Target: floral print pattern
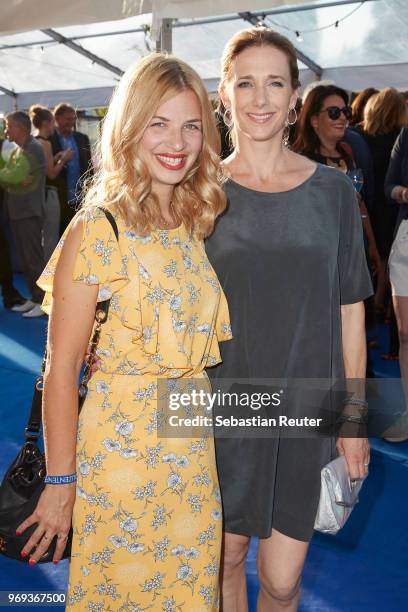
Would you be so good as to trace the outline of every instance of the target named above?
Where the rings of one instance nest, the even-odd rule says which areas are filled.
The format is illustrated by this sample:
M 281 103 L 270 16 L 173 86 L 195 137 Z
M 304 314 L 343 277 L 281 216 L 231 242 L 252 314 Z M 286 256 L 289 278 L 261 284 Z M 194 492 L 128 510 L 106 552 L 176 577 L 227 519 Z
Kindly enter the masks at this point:
M 159 230 L 141 238 L 118 218 L 119 243 L 103 212 L 97 209 L 85 209 L 79 213 L 83 222 L 83 235 L 73 273 L 74 281 L 99 285 L 99 300 L 111 298 L 109 318 L 103 327 L 98 350 L 101 366 L 90 382 L 88 394 L 79 417 L 77 440 L 77 494 L 73 518 L 74 537 L 70 569 L 67 610 L 110 612 L 140 612 L 148 610 L 168 612 L 213 611 L 219 609 L 219 567 L 222 521 L 221 504 L 212 438 L 158 438 L 160 415 L 157 406 L 157 378 L 206 378 L 204 368 L 220 361 L 218 342 L 231 338 L 227 304 L 215 274 L 206 257 L 203 244 L 182 227 L 172 230 Z M 51 306 L 53 277 L 69 226 L 40 278 L 39 284 L 46 292 L 43 307 L 48 312 Z

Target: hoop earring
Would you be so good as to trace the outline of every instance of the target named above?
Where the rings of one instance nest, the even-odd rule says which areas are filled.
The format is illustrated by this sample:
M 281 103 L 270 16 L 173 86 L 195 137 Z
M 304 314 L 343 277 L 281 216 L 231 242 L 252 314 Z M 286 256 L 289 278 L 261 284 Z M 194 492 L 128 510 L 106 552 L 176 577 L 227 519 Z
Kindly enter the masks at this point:
M 287 118 L 287 124 L 288 126 L 292 126 L 296 123 L 298 119 L 297 112 L 295 107 L 288 109 Z M 295 117 L 293 121 L 291 123 L 289 120 L 289 114 L 292 112 L 294 112 Z
M 231 129 L 233 125 L 232 115 L 231 114 L 231 110 L 229 109 L 225 109 L 224 113 L 223 118 L 225 124 L 228 129 Z

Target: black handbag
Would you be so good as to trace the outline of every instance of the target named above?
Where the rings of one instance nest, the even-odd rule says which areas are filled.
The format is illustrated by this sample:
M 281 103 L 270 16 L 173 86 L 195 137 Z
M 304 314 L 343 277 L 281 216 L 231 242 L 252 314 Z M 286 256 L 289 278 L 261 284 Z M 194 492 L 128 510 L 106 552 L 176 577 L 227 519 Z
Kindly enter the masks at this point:
M 0 486 L 0 553 L 8 557 L 23 562 L 29 562 L 29 556 L 22 558 L 20 553 L 36 528 L 37 524 L 33 525 L 25 530 L 20 536 L 16 536 L 16 528 L 34 512 L 41 494 L 45 487 L 46 465 L 44 453 L 40 449 L 38 443 L 41 426 L 43 376 L 45 371 L 46 357 L 46 351 L 42 363 L 41 373 L 35 383 L 30 415 L 25 430 L 25 442 L 17 456 L 8 469 Z M 92 374 L 92 365 L 95 359 L 102 324 L 107 320 L 110 303 L 110 299 L 97 303 L 95 314 L 95 326 L 91 341 L 89 353 L 78 392 L 78 407 L 79 413 L 87 393 L 88 383 Z M 57 537 L 55 535 L 46 553 L 39 559 L 38 563 L 52 562 L 55 550 Z M 72 533 L 71 527 L 63 555 L 63 559 L 69 557 L 71 553 Z M 109 211 L 102 209 L 111 225 L 118 240 L 118 230 L 115 220 Z

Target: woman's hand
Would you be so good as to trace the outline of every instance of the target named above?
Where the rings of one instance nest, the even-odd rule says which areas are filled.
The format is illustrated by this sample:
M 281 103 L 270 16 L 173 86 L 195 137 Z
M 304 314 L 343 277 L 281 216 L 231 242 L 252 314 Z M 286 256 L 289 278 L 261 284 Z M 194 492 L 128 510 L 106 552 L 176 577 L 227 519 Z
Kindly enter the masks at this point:
M 38 562 L 43 555 L 47 552 L 53 538 L 57 535 L 57 542 L 53 559 L 55 565 L 61 559 L 65 548 L 72 520 L 72 513 L 75 500 L 76 490 L 76 483 L 71 484 L 55 485 L 47 485 L 40 497 L 35 511 L 22 523 L 17 528 L 16 532 L 20 534 L 33 524 L 37 524 L 37 527 L 24 547 L 21 552 L 21 557 L 26 557 L 32 552 L 30 559 L 30 565 Z
M 344 455 L 347 463 L 350 480 L 359 479 L 363 479 L 367 476 L 370 459 L 370 448 L 367 438 L 346 438 L 338 437 L 336 445 L 339 455 Z
M 73 158 L 74 154 L 73 150 L 70 148 L 68 148 L 64 150 L 62 155 L 62 159 L 64 163 L 71 160 Z

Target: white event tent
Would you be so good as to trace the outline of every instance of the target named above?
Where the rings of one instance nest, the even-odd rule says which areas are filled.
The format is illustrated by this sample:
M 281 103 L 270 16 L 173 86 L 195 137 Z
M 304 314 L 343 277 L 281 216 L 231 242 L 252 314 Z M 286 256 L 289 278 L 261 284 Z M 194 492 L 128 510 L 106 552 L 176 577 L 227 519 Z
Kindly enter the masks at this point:
M 408 89 L 408 0 L 259 0 L 69 0 L 0 0 L 0 112 L 7 112 L 15 108 L 24 109 L 36 102 L 51 106 L 61 101 L 69 102 L 82 109 L 106 105 L 113 88 L 126 68 L 151 50 L 164 48 L 190 63 L 205 80 L 209 91 L 216 91 L 223 47 L 232 34 L 260 20 L 290 38 L 297 48 L 302 85 L 317 79 L 331 80 L 349 90 L 357 90 L 369 86 Z

